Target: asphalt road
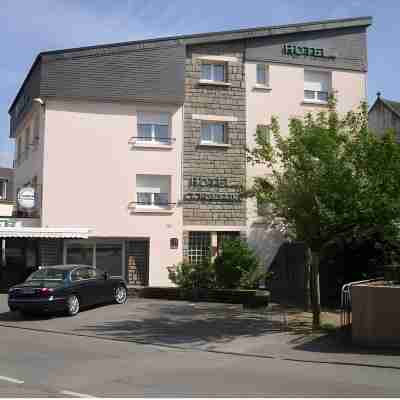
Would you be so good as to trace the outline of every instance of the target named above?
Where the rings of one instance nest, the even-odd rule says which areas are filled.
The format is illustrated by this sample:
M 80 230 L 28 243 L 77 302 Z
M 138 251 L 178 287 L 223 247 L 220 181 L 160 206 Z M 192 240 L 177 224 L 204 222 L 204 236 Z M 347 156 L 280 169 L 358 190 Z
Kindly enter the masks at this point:
M 371 396 L 400 395 L 399 370 L 388 368 L 380 368 L 311 363 L 234 355 L 187 349 L 179 350 L 165 347 L 56 333 L 40 332 L 12 327 L 0 327 L 0 396 L 5 397 L 27 396 L 32 397 L 78 397 L 82 395 L 98 397 L 135 396 L 269 396 Z
M 400 395 L 400 355 L 396 353 L 364 352 L 357 349 L 347 349 L 318 338 L 307 343 L 278 329 L 281 325 L 266 315 L 257 315 L 245 312 L 236 306 L 201 303 L 171 302 L 133 299 L 123 306 L 105 306 L 85 311 L 74 317 L 21 319 L 17 314 L 8 312 L 5 295 L 0 297 L 0 397 L 73 397 L 86 396 L 101 397 L 216 396 L 352 396 L 375 397 Z

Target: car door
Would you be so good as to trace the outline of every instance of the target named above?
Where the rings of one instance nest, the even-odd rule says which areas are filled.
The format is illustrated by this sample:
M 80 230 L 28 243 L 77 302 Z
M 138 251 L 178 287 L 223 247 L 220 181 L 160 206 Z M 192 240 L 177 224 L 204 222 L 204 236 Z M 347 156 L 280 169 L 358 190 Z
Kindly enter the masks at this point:
M 91 271 L 92 268 L 83 266 L 75 269 L 71 274 L 71 280 L 73 284 L 74 290 L 78 293 L 82 305 L 85 306 L 96 304 L 98 291 L 97 290 L 95 277 Z
M 113 296 L 113 283 L 109 278 L 108 276 L 106 279 L 105 275 L 106 273 L 102 270 L 98 268 L 96 268 L 96 277 L 99 290 L 100 294 L 101 297 L 104 302 L 112 300 Z

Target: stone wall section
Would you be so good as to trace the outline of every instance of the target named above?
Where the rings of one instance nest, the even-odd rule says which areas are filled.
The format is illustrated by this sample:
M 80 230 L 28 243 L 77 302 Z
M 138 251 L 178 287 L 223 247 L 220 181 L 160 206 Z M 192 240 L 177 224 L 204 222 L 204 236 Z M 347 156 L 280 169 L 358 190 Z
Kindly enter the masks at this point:
M 244 42 L 230 42 L 191 46 L 187 46 L 186 60 L 184 126 L 183 174 L 184 186 L 184 195 L 192 191 L 198 192 L 199 189 L 190 187 L 191 177 L 200 177 L 226 178 L 228 187 L 206 187 L 199 190 L 209 193 L 237 193 L 240 186 L 245 183 L 246 161 L 245 153 L 246 139 L 246 103 L 244 57 Z M 245 225 L 246 215 L 246 206 L 245 201 L 218 201 L 202 200 L 190 201 L 184 200 L 183 211 L 183 219 L 184 225 Z M 229 147 L 212 147 L 200 145 L 201 120 L 192 118 L 193 114 L 226 116 L 235 117 L 238 121 L 226 122 Z M 227 80 L 231 86 L 206 85 L 199 83 L 201 75 L 201 63 L 205 61 L 196 57 L 206 55 L 230 57 L 230 61 L 226 62 Z

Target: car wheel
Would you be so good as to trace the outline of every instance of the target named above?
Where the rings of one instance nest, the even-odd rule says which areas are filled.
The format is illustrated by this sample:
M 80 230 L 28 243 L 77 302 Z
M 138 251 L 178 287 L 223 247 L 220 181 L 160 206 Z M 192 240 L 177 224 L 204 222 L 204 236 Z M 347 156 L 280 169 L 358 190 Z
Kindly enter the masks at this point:
M 74 316 L 79 313 L 80 308 L 80 304 L 79 299 L 76 295 L 72 295 L 68 297 L 67 302 L 67 312 L 69 316 Z
M 116 287 L 114 291 L 114 301 L 118 304 L 124 304 L 127 300 L 127 290 L 124 285 L 120 285 Z

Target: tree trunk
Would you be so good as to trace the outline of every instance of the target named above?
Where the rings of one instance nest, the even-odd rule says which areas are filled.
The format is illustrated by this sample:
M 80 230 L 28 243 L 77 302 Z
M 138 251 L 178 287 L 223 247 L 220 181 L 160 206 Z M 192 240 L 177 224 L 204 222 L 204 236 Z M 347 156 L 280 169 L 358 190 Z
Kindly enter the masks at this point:
M 311 263 L 311 280 L 310 284 L 311 288 L 311 297 L 313 317 L 313 329 L 316 329 L 320 327 L 320 316 L 321 312 L 320 297 L 320 293 L 319 270 L 319 254 L 315 252 L 312 252 Z
M 305 311 L 309 311 L 311 306 L 311 292 L 310 288 L 311 274 L 312 253 L 310 248 L 307 248 L 306 253 L 306 259 L 304 273 L 304 291 L 305 289 L 304 307 Z

